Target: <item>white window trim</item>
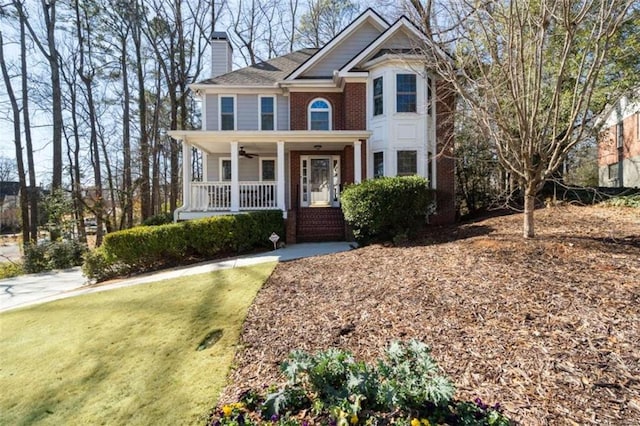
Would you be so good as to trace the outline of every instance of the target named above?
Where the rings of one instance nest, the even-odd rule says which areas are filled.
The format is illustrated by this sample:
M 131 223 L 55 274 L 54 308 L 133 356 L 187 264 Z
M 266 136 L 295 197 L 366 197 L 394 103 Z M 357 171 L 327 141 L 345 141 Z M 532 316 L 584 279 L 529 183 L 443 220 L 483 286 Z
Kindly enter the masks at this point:
M 415 115 L 419 112 L 420 108 L 419 101 L 419 85 L 420 79 L 418 74 L 409 70 L 399 70 L 394 72 L 392 84 L 394 85 L 393 96 L 394 114 L 405 115 Z M 415 75 L 415 95 L 416 111 L 404 111 L 402 112 L 398 111 L 398 87 L 397 76 L 400 75 Z M 426 98 L 426 91 L 424 95 Z
M 311 114 L 312 110 L 311 105 L 315 102 L 319 100 L 325 102 L 328 106 L 328 130 L 333 130 L 332 121 L 333 117 L 332 116 L 332 104 L 326 98 L 318 97 L 313 99 L 308 103 L 307 110 L 307 126 L 308 130 L 311 130 Z
M 385 117 L 385 107 L 388 102 L 385 98 L 386 92 L 385 87 L 386 79 L 384 75 L 385 74 L 381 74 L 373 77 L 371 81 L 371 94 L 370 94 L 372 102 L 371 103 L 372 114 L 371 117 L 374 118 Z M 382 113 L 375 115 L 375 82 L 378 78 L 382 78 L 382 92 L 381 96 L 382 102 Z
M 273 128 L 272 132 L 278 130 L 277 121 L 277 95 L 258 95 L 258 126 L 260 131 L 270 131 L 262 129 L 262 98 L 272 98 L 273 100 Z
M 220 157 L 219 160 L 219 181 L 222 182 L 231 182 L 231 179 L 227 180 L 224 180 L 223 177 L 223 161 L 231 161 L 231 158 L 229 157 Z
M 238 116 L 237 101 L 237 95 L 223 95 L 218 95 L 218 130 L 222 131 L 222 111 L 221 104 L 222 98 L 233 98 L 234 114 L 234 128 L 231 130 L 233 131 L 237 130 L 238 123 L 237 114 Z M 232 131 L 227 129 L 226 131 Z
M 274 180 L 272 181 L 265 181 L 268 182 L 277 182 L 278 173 L 278 165 L 277 158 L 275 157 L 260 157 L 259 162 L 259 181 L 263 183 L 263 161 L 267 160 L 271 160 L 274 161 Z

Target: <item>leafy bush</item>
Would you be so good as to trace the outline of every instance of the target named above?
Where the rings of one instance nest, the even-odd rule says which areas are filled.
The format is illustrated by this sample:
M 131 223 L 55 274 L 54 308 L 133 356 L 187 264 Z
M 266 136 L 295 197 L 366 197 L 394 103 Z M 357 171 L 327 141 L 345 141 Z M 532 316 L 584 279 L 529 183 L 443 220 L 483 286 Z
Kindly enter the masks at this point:
M 150 217 L 144 220 L 142 223 L 143 226 L 156 226 L 160 225 L 169 224 L 173 222 L 173 214 L 169 212 L 161 213 Z
M 640 208 L 640 194 L 634 194 L 636 195 L 618 196 L 614 197 L 607 200 L 601 203 L 602 206 L 613 207 L 623 207 Z
M 359 425 L 385 425 L 426 426 L 439 424 L 507 426 L 511 422 L 500 411 L 499 403 L 490 408 L 478 398 L 473 402 L 453 401 L 454 388 L 450 381 L 440 374 L 438 366 L 431 357 L 429 349 L 425 344 L 415 340 L 407 343 L 395 342 L 388 347 L 385 358 L 372 366 L 357 360 L 347 351 L 331 349 L 311 355 L 301 351 L 294 351 L 280 368 L 288 382 L 281 389 L 270 387 L 264 396 L 255 390 L 246 391 L 239 402 L 222 406 L 211 413 L 208 425 L 282 425 L 331 424 L 336 426 Z
M 413 236 L 426 222 L 427 216 L 433 212 L 434 204 L 434 191 L 429 188 L 427 179 L 417 176 L 407 177 L 386 177 L 378 179 L 367 180 L 359 184 L 348 186 L 341 195 L 341 204 L 345 219 L 353 229 L 355 239 L 362 245 L 377 240 L 385 241 L 394 239 L 398 242 Z
M 262 246 L 269 247 L 268 236 L 273 232 L 284 235 L 284 223 L 281 211 L 265 211 L 229 216 L 218 216 L 202 219 L 156 226 L 142 226 L 107 234 L 99 251 L 85 258 L 85 275 L 93 279 L 102 280 L 126 273 L 147 271 L 172 263 L 181 262 L 186 256 L 197 259 L 204 259 L 231 253 L 238 253 Z
M 21 275 L 24 273 L 23 267 L 20 263 L 8 262 L 2 262 L 0 265 L 0 279 L 10 278 Z
M 88 250 L 85 245 L 74 240 L 64 241 L 59 241 L 49 242 L 41 244 L 30 244 L 25 247 L 23 268 L 26 273 L 36 273 L 54 269 L 65 269 L 81 265 L 83 260 L 83 254 Z

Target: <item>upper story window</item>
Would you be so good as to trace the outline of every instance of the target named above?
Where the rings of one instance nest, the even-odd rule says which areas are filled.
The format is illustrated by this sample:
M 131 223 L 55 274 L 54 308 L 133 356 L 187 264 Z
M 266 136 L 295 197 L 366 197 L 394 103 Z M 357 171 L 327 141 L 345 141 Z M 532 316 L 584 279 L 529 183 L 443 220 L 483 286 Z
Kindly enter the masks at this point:
M 220 130 L 235 130 L 235 97 L 226 97 L 224 96 L 220 98 Z
M 396 112 L 416 112 L 416 74 L 396 74 Z
M 624 144 L 624 128 L 623 123 L 622 121 L 617 124 L 616 129 L 616 134 L 617 148 L 622 148 Z
M 315 99 L 310 103 L 309 108 L 309 114 L 308 118 L 309 126 L 309 130 L 331 130 L 331 108 L 329 102 L 323 99 Z
M 373 115 L 375 116 L 383 114 L 383 77 L 378 77 L 373 80 Z
M 264 96 L 266 97 L 260 97 L 260 130 L 275 130 L 275 101 L 274 97 L 268 96 L 270 97 Z

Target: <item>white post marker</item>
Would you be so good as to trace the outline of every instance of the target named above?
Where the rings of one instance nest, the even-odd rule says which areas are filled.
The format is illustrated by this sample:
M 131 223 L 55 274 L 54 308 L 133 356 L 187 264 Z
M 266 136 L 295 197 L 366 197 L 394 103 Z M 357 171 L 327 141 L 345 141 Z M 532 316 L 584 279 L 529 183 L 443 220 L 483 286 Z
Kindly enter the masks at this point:
M 277 248 L 277 242 L 279 241 L 280 237 L 274 232 L 270 235 L 269 240 L 273 243 L 274 247 L 274 250 L 278 249 Z

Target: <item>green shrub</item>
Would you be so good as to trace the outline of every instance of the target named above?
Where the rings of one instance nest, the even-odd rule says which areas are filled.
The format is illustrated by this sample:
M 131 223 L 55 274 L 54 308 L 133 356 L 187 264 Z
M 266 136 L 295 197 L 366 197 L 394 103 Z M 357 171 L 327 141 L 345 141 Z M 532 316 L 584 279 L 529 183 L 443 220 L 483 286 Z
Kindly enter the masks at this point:
M 21 275 L 25 272 L 23 269 L 22 264 L 13 262 L 2 262 L 0 265 L 0 279 L 10 278 Z
M 386 177 L 378 179 L 367 180 L 359 184 L 348 186 L 341 195 L 341 204 L 345 219 L 352 228 L 355 239 L 361 244 L 366 244 L 372 241 L 385 241 L 394 240 L 400 242 L 415 235 L 417 231 L 426 224 L 427 216 L 432 213 L 434 205 L 434 191 L 429 189 L 427 180 L 417 175 L 407 177 Z
M 156 226 L 161 225 L 168 224 L 172 223 L 174 219 L 173 214 L 169 212 L 161 213 L 150 217 L 144 220 L 142 223 L 143 226 Z
M 601 203 L 602 206 L 613 207 L 623 207 L 640 208 L 640 194 L 634 194 L 636 195 L 619 196 L 613 197 Z
M 408 342 L 394 342 L 388 348 L 383 359 L 374 364 L 368 364 L 354 359 L 353 355 L 344 350 L 330 349 L 314 354 L 294 350 L 280 368 L 288 382 L 280 388 L 272 386 L 263 394 L 256 390 L 245 391 L 240 402 L 222 406 L 211 413 L 208 425 L 280 425 L 333 424 L 337 426 L 360 425 L 391 425 L 423 426 L 439 424 L 505 426 L 510 424 L 509 419 L 500 412 L 499 403 L 490 408 L 478 398 L 473 402 L 457 401 L 453 399 L 454 388 L 450 380 L 442 375 L 428 348 L 424 343 L 415 340 Z
M 60 241 L 49 242 L 38 244 L 31 244 L 26 246 L 24 252 L 24 261 L 23 268 L 26 273 L 36 273 L 54 269 L 65 269 L 81 265 L 83 260 L 83 255 L 87 250 L 87 246 L 74 240 L 58 240 Z
M 284 235 L 284 223 L 281 211 L 262 211 L 229 216 L 218 216 L 172 224 L 153 226 L 142 226 L 107 234 L 99 251 L 85 257 L 85 274 L 90 278 L 102 280 L 126 273 L 146 271 L 181 261 L 187 256 L 199 259 L 204 259 L 226 254 L 239 253 L 260 246 L 271 246 L 268 237 L 273 232 Z
M 135 227 L 130 229 L 107 234 L 104 239 L 102 247 L 107 255 L 118 262 L 126 264 L 135 270 L 148 270 L 160 263 L 165 263 L 182 258 L 186 254 L 187 244 L 184 228 L 181 224 L 170 224 L 151 227 Z
M 116 261 L 108 256 L 103 248 L 99 247 L 84 254 L 84 262 L 82 266 L 82 270 L 84 275 L 99 282 L 119 276 L 125 275 L 129 272 L 129 268 L 125 265 Z

